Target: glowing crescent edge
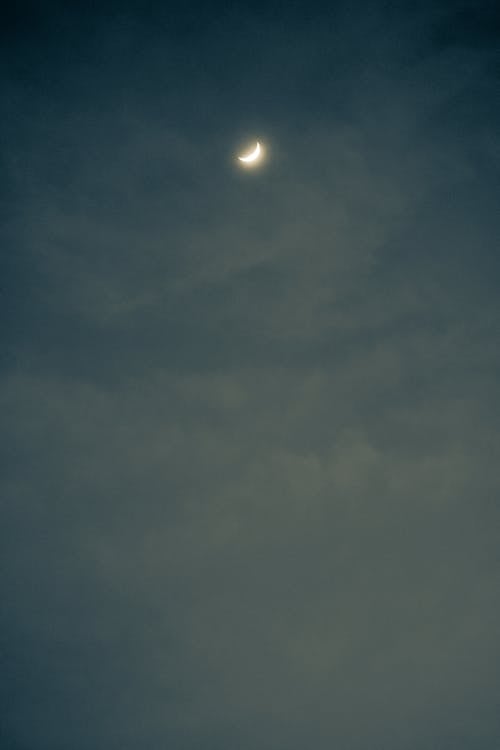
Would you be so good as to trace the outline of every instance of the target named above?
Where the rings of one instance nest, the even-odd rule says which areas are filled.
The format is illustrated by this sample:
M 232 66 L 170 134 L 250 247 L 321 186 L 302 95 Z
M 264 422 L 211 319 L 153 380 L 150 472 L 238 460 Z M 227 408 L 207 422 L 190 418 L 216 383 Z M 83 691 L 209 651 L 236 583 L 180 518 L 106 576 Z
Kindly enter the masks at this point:
M 257 140 L 257 144 L 253 152 L 246 156 L 239 156 L 238 159 L 243 162 L 253 162 L 259 157 L 261 150 L 260 144 Z

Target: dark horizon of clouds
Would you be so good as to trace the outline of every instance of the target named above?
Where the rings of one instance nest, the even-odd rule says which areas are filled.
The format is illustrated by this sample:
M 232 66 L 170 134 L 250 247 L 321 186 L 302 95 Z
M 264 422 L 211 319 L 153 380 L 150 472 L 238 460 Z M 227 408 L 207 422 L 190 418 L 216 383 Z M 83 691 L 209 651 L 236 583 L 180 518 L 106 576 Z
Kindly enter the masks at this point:
M 490 750 L 498 746 L 498 624 L 499 194 L 498 15 L 492 5 L 442 2 L 395 9 L 383 4 L 336 5 L 224 4 L 185 7 L 106 4 L 101 10 L 50 4 L 6 22 L 2 115 L 2 241 L 0 303 L 4 322 L 0 376 L 2 467 L 1 508 L 0 743 L 5 750 L 169 748 L 290 748 Z M 255 173 L 240 172 L 232 162 L 236 148 L 258 136 L 269 146 L 269 160 Z

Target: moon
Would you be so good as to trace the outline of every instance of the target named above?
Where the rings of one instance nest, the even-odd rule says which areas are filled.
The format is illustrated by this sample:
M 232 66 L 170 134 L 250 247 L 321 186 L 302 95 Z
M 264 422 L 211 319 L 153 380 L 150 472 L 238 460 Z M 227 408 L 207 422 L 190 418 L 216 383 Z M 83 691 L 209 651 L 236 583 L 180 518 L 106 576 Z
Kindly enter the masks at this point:
M 256 162 L 259 158 L 261 154 L 261 146 L 258 140 L 254 149 L 249 153 L 239 156 L 238 155 L 238 160 L 246 164 L 250 164 Z

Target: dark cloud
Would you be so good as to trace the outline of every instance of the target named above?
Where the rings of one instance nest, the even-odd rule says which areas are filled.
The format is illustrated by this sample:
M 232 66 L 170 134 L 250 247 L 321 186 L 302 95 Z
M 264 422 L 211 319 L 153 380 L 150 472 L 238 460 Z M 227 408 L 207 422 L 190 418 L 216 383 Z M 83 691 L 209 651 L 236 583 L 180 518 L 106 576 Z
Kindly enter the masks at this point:
M 488 750 L 498 745 L 498 346 L 498 105 L 494 39 L 496 15 L 487 4 L 444 3 L 386 7 L 241 5 L 127 7 L 111 3 L 101 10 L 52 4 L 6 18 L 2 140 L 3 242 L 0 304 L 5 323 L 1 365 L 2 500 L 1 505 L 1 745 L 8 750 L 116 748 L 296 748 Z M 232 163 L 234 150 L 256 135 L 269 145 L 270 159 L 257 173 L 239 172 Z

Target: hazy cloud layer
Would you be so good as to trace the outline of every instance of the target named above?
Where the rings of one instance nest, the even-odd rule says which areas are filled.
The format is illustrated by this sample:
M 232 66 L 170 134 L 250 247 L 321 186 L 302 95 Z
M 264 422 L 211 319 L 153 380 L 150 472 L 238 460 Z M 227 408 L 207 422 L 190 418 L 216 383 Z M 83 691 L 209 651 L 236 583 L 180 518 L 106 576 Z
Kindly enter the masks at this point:
M 491 750 L 498 746 L 499 496 L 498 216 L 499 162 L 496 34 L 498 18 L 489 6 L 440 3 L 399 12 L 383 9 L 259 8 L 152 10 L 112 6 L 98 13 L 50 6 L 30 23 L 12 17 L 8 37 L 2 121 L 3 173 L 1 428 L 2 455 L 1 546 L 1 745 L 8 750 L 157 748 L 404 750 Z M 270 160 L 258 173 L 240 173 L 232 164 L 233 151 L 257 135 L 269 144 Z

